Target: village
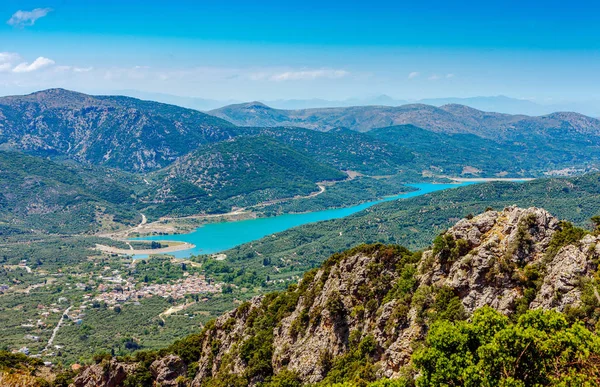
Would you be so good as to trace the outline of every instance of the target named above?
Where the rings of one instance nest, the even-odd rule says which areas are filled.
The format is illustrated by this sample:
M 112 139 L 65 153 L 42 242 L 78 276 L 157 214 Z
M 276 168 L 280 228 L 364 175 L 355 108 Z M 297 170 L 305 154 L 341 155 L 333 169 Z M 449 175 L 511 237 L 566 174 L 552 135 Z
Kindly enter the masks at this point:
M 213 282 L 206 279 L 204 275 L 184 273 L 182 278 L 170 284 L 149 284 L 138 287 L 133 278 L 122 279 L 120 275 L 112 277 L 103 277 L 104 282 L 98 285 L 97 289 L 98 293 L 93 299 L 97 301 L 102 301 L 111 306 L 127 302 L 155 296 L 166 298 L 171 298 L 175 300 L 181 299 L 188 295 L 206 293 L 220 293 L 222 289 L 222 284 Z
M 40 302 L 32 313 L 19 323 L 19 327 L 24 333 L 21 347 L 13 348 L 11 352 L 18 352 L 38 358 L 44 354 L 46 358 L 55 356 L 57 351 L 62 350 L 62 345 L 55 345 L 54 339 L 63 324 L 68 322 L 82 326 L 91 310 L 102 306 L 118 310 L 125 304 L 140 305 L 141 300 L 156 297 L 161 297 L 173 303 L 190 296 L 201 302 L 208 301 L 208 294 L 222 293 L 223 284 L 215 282 L 201 273 L 185 271 L 176 279 L 147 282 L 147 277 L 133 276 L 131 269 L 135 272 L 135 266 L 128 262 L 120 270 L 110 266 L 105 266 L 95 273 L 68 274 L 75 281 L 62 282 L 61 286 L 70 291 L 76 291 L 79 295 L 79 302 L 72 298 L 61 296 L 52 300 L 54 302 Z M 43 275 L 44 280 L 37 283 L 23 283 L 16 279 L 0 284 L 0 294 L 15 294 L 21 292 L 27 294 L 38 287 L 55 286 L 58 278 L 66 278 L 66 274 L 58 272 L 49 276 Z M 31 275 L 26 259 L 10 270 L 23 270 Z M 44 332 L 52 333 L 49 339 Z

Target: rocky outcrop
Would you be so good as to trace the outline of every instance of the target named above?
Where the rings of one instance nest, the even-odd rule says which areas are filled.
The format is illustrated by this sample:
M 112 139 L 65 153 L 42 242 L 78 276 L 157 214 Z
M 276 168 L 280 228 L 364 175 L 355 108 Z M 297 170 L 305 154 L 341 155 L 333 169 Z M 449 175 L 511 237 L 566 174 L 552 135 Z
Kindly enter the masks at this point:
M 114 359 L 110 361 L 105 361 L 88 367 L 75 378 L 72 387 L 117 387 L 122 385 L 127 376 L 133 373 L 137 367 L 137 364 L 132 364 L 119 362 Z
M 292 314 L 282 320 L 280 326 L 275 329 L 273 361 L 276 371 L 285 367 L 297 373 L 302 380 L 311 383 L 319 382 L 327 373 L 325 359 L 334 358 L 347 352 L 350 332 L 358 331 L 365 335 L 373 331 L 378 342 L 382 347 L 389 336 L 381 331 L 394 307 L 390 304 L 379 317 L 376 312 L 384 296 L 389 292 L 398 276 L 397 265 L 402 258 L 400 254 L 386 254 L 385 250 L 372 253 L 358 252 L 349 256 L 333 267 L 318 271 L 304 295 L 300 297 L 296 308 Z
M 582 279 L 590 279 L 597 268 L 597 264 L 593 262 L 600 254 L 599 238 L 587 234 L 577 245 L 570 245 L 563 247 L 546 267 L 546 275 L 534 301 L 530 304 L 530 308 L 556 309 L 560 311 L 564 311 L 566 307 L 577 307 L 581 304 L 582 288 Z M 600 300 L 600 295 L 593 289 L 594 296 Z
M 255 297 L 251 301 L 246 303 L 237 309 L 227 313 L 220 317 L 214 322 L 214 326 L 204 331 L 204 335 L 202 339 L 202 354 L 198 362 L 198 371 L 192 383 L 193 387 L 201 387 L 206 379 L 224 370 L 229 373 L 238 374 L 243 374 L 246 368 L 246 364 L 241 360 L 237 351 L 237 347 L 251 335 L 248 319 L 260 308 L 262 301 L 262 297 Z
M 522 296 L 522 283 L 518 271 L 530 264 L 541 262 L 552 236 L 559 226 L 559 221 L 544 210 L 536 208 L 523 209 L 515 207 L 510 207 L 501 212 L 489 211 L 472 219 L 463 219 L 442 236 L 445 245 L 425 252 L 420 267 L 422 286 L 445 286 L 454 289 L 461 299 L 466 311 L 470 314 L 476 309 L 488 305 L 506 314 L 511 312 L 517 299 Z
M 581 298 L 580 282 L 582 277 L 591 276 L 597 266 L 594 262 L 600 251 L 596 246 L 597 238 L 589 235 L 575 245 L 563 246 L 549 263 L 546 253 L 554 235 L 561 227 L 560 221 L 543 209 L 510 207 L 500 211 L 489 211 L 470 219 L 463 219 L 438 238 L 432 249 L 425 251 L 418 265 L 414 292 L 427 295 L 424 303 L 433 303 L 439 289 L 450 289 L 458 298 L 467 316 L 483 306 L 490 306 L 506 314 L 514 313 L 518 303 L 523 302 L 526 290 L 538 291 L 530 307 L 563 310 L 566 305 L 577 306 Z M 381 287 L 381 294 L 390 294 L 399 276 L 399 255 L 382 259 L 380 253 L 361 252 L 346 258 L 332 268 L 319 271 L 315 276 L 307 294 L 316 289 L 318 294 L 306 302 L 308 296 L 301 296 L 295 309 L 275 330 L 273 363 L 276 372 L 284 367 L 295 372 L 307 383 L 319 382 L 326 374 L 322 360 L 343 355 L 348 349 L 348 334 L 353 331 L 373 335 L 379 347 L 375 358 L 380 375 L 393 378 L 410 360 L 415 340 L 422 339 L 427 330 L 428 321 L 423 309 L 429 307 L 413 300 L 409 303 L 387 297 L 361 297 L 361 290 Z M 530 270 L 544 277 L 539 290 L 531 287 L 528 277 Z M 331 314 L 326 305 L 336 298 L 340 301 L 337 314 Z M 297 332 L 298 321 L 309 320 L 303 332 Z M 378 274 L 369 273 L 369 268 L 374 269 Z
M 156 383 L 162 387 L 176 387 L 180 385 L 180 381 L 186 376 L 187 367 L 183 360 L 178 356 L 172 355 L 168 355 L 155 361 L 150 365 L 150 370 Z

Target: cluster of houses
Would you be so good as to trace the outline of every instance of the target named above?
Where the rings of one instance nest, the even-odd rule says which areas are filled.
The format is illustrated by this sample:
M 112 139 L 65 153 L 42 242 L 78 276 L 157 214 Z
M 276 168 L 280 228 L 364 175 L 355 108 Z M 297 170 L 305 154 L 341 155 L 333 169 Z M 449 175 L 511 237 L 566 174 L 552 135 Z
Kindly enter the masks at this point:
M 213 293 L 220 293 L 222 289 L 222 285 L 218 283 L 212 283 L 206 280 L 204 275 L 193 274 L 195 275 L 186 275 L 181 279 L 170 284 L 150 284 L 137 288 L 132 278 L 123 281 L 117 286 L 113 285 L 101 284 L 98 287 L 99 294 L 94 299 L 100 301 L 104 301 L 109 305 L 113 305 L 130 301 L 136 301 L 144 298 L 156 296 L 175 299 L 181 299 L 190 294 Z

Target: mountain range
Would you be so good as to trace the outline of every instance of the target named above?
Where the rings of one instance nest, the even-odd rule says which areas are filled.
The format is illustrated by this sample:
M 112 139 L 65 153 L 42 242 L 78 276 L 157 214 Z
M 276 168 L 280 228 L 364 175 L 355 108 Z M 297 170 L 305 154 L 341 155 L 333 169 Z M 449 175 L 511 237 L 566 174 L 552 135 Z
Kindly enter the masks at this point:
M 301 109 L 362 106 L 387 106 L 391 107 L 417 103 L 438 106 L 449 104 L 459 104 L 485 111 L 491 111 L 509 114 L 542 115 L 558 111 L 572 111 L 600 118 L 600 110 L 597 101 L 565 102 L 551 102 L 539 103 L 525 99 L 513 98 L 501 95 L 495 96 L 455 97 L 415 99 L 397 99 L 383 94 L 370 97 L 358 98 L 351 98 L 340 100 L 331 100 L 315 98 L 309 99 L 290 99 L 260 100 L 260 102 L 278 109 Z M 125 95 L 140 99 L 157 101 L 203 111 L 214 110 L 228 105 L 243 102 L 232 100 L 221 100 L 193 97 L 186 97 L 159 93 L 145 92 L 137 90 L 113 90 L 109 94 L 120 95 Z
M 52 89 L 28 95 L 0 98 L 0 150 L 9 151 L 3 153 L 5 185 L 8 191 L 26 191 L 17 187 L 9 188 L 14 182 L 9 176 L 19 176 L 30 182 L 47 182 L 36 186 L 39 194 L 5 197 L 4 213 L 7 217 L 19 203 L 28 210 L 11 213 L 14 220 L 4 219 L 14 227 L 52 229 L 62 217 L 79 207 L 80 219 L 89 219 L 89 226 L 78 225 L 77 230 L 97 230 L 108 218 L 127 225 L 136 218 L 135 211 L 147 213 L 151 218 L 221 212 L 269 201 L 308 195 L 318 190 L 316 183 L 326 180 L 344 180 L 348 173 L 362 178 L 398 175 L 403 182 L 421 181 L 428 176 L 495 176 L 524 177 L 593 170 L 600 161 L 600 120 L 574 113 L 554 113 L 544 116 L 526 116 L 484 112 L 461 105 L 406 105 L 398 107 L 371 106 L 290 111 L 271 108 L 261 103 L 233 105 L 207 113 L 160 103 L 116 96 L 91 96 L 60 89 Z M 76 176 L 69 186 L 49 175 L 40 176 L 36 171 L 53 160 L 54 170 L 68 167 L 68 173 Z M 103 181 L 113 187 L 124 194 L 106 196 L 102 191 Z M 85 200 L 86 205 L 73 206 L 73 202 L 58 199 L 78 192 L 77 201 Z M 14 151 L 25 152 L 34 158 L 25 158 Z M 37 168 L 23 168 L 25 162 Z M 87 182 L 95 182 L 92 192 Z
M 66 157 L 96 165 L 115 166 L 126 170 L 142 172 L 167 165 L 202 144 L 228 139 L 238 134 L 240 130 L 228 122 L 194 110 L 126 97 L 91 96 L 60 89 L 53 89 L 24 96 L 0 97 L 0 141 L 2 148 L 24 150 L 35 154 Z
M 377 128 L 406 124 L 411 124 L 428 130 L 445 133 L 468 133 L 492 139 L 501 139 L 513 135 L 522 135 L 527 131 L 545 132 L 555 129 L 567 132 L 577 132 L 581 134 L 598 136 L 600 132 L 600 120 L 575 113 L 554 113 L 542 116 L 513 115 L 481 111 L 462 105 L 450 104 L 439 107 L 422 104 L 412 104 L 395 107 L 379 106 L 364 106 L 295 110 L 274 109 L 260 102 L 252 102 L 242 104 L 232 105 L 211 111 L 209 113 L 240 126 L 260 126 L 264 127 L 281 126 L 298 126 L 323 131 L 342 126 L 362 133 Z

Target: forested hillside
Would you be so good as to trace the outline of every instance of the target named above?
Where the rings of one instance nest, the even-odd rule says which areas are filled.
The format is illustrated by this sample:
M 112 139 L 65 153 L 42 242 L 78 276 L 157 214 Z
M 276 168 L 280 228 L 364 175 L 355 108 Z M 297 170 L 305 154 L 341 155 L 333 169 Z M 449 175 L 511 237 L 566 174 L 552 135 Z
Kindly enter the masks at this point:
M 0 229 L 3 234 L 38 232 L 58 234 L 87 233 L 97 231 L 104 225 L 108 229 L 125 225 L 132 225 L 141 221 L 141 216 L 134 209 L 139 192 L 146 187 L 141 177 L 126 172 L 98 167 L 86 167 L 70 164 L 57 163 L 50 160 L 14 152 L 0 152 Z
M 245 206 L 276 199 L 308 195 L 319 190 L 315 183 L 323 181 L 341 180 L 348 178 L 346 174 L 334 168 L 267 137 L 239 137 L 232 140 L 204 146 L 179 159 L 172 165 L 149 176 L 157 185 L 156 191 L 151 191 L 150 202 L 145 211 L 173 215 L 189 215 L 202 212 L 228 212 L 233 205 Z M 155 202 L 157 207 L 152 207 Z
M 582 134 L 577 140 L 568 140 L 560 131 L 547 137 L 540 137 L 526 132 L 506 141 L 486 139 L 472 134 L 446 134 L 425 130 L 412 125 L 401 125 L 371 130 L 368 134 L 381 141 L 403 147 L 410 150 L 414 156 L 415 163 L 432 172 L 452 176 L 539 176 L 549 172 L 576 166 L 582 170 L 585 170 L 599 161 L 600 149 L 600 141 Z
M 415 174 L 411 179 L 417 179 L 422 171 L 420 161 L 415 160 L 412 147 L 380 140 L 371 136 L 346 129 L 339 128 L 326 132 L 320 132 L 301 128 L 278 127 L 274 128 L 248 128 L 249 131 L 256 131 L 258 134 L 271 137 L 303 153 L 310 155 L 320 162 L 328 164 L 341 170 L 350 170 L 373 176 L 397 174 L 401 172 L 411 172 Z
M 228 122 L 194 110 L 153 102 L 124 97 L 92 96 L 60 89 L 52 89 L 24 96 L 0 97 L 0 143 L 6 149 L 21 150 L 41 155 L 66 157 L 89 164 L 120 168 L 125 170 L 143 172 L 163 167 L 202 144 L 224 140 L 234 136 L 239 132 Z

